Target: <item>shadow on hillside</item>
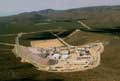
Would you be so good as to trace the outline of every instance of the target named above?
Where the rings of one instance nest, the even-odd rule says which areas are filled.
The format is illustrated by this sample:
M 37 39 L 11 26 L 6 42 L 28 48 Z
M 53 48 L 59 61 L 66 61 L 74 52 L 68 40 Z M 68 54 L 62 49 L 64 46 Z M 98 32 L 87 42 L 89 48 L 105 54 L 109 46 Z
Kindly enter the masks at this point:
M 6 80 L 9 81 L 65 81 L 61 79 L 52 79 L 42 80 L 38 80 L 26 79 L 18 79 L 14 80 Z

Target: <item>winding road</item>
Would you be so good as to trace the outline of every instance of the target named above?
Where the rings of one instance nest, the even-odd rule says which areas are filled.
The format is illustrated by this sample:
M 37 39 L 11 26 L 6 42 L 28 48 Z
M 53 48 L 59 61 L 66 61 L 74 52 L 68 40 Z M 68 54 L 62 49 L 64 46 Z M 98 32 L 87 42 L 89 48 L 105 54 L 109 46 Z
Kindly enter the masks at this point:
M 80 23 L 83 27 L 88 29 L 88 30 L 92 29 L 90 27 L 81 21 L 78 21 L 78 23 Z

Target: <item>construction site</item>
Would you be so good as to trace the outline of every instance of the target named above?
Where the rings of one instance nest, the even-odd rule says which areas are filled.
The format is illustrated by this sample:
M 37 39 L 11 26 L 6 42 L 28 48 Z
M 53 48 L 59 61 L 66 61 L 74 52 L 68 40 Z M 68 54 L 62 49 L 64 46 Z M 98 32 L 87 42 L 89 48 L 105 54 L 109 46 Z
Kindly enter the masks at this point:
M 66 72 L 83 71 L 89 69 L 91 69 L 97 67 L 99 65 L 100 65 L 101 54 L 104 50 L 104 47 L 102 42 L 95 42 L 83 45 L 73 46 L 69 44 L 66 42 L 56 34 L 49 32 L 57 38 L 55 39 L 43 40 L 31 41 L 31 47 L 24 46 L 19 44 L 19 40 L 22 35 L 22 33 L 18 34 L 16 38 L 16 44 L 13 50 L 13 52 L 16 56 L 21 58 L 21 62 L 25 62 L 30 63 L 36 67 L 38 68 L 38 70 L 46 71 L 51 72 Z

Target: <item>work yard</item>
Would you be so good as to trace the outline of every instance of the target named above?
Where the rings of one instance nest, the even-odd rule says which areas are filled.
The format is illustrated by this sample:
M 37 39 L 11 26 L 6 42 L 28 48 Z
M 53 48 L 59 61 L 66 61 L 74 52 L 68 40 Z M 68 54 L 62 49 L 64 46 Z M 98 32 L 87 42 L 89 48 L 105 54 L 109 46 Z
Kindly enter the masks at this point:
M 62 44 L 58 39 L 51 39 L 47 40 L 39 40 L 33 41 L 35 40 L 31 41 L 31 46 L 34 47 L 40 47 L 44 48 L 55 47 L 64 46 L 63 42 Z
M 81 32 L 81 31 L 71 36 L 63 39 L 66 41 L 70 44 L 73 45 L 80 45 L 96 41 L 105 41 L 110 42 L 106 44 L 105 47 L 104 51 L 101 57 L 101 64 L 97 68 L 90 70 L 82 72 L 66 73 L 53 73 L 41 71 L 38 71 L 35 67 L 30 64 L 26 63 L 22 63 L 20 62 L 20 58 L 17 58 L 12 52 L 13 47 L 11 46 L 0 45 L 0 65 L 1 63 L 0 70 L 0 80 L 3 81 L 29 81 L 66 81 L 86 81 L 119 81 L 120 79 L 119 75 L 120 73 L 120 65 L 119 61 L 120 57 L 119 52 L 120 48 L 120 42 L 119 44 L 120 38 L 118 37 L 113 35 L 93 33 L 87 32 Z M 12 43 L 13 44 L 16 42 L 14 41 L 16 36 L 7 36 L 5 37 L 0 37 L 0 42 Z M 23 45 L 25 45 L 31 41 L 27 38 L 24 38 L 25 36 L 20 39 L 20 43 Z M 38 34 L 37 36 L 42 36 Z M 48 44 L 50 43 L 48 42 L 47 42 Z M 53 42 L 52 43 L 53 45 Z

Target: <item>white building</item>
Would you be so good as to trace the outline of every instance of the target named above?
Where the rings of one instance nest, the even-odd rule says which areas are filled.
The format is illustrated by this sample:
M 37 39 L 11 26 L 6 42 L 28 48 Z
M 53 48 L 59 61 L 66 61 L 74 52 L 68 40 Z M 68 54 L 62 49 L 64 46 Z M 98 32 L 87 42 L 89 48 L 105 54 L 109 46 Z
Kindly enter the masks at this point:
M 60 59 L 61 55 L 59 54 L 55 54 L 51 56 L 50 59 L 56 59 L 56 60 Z

